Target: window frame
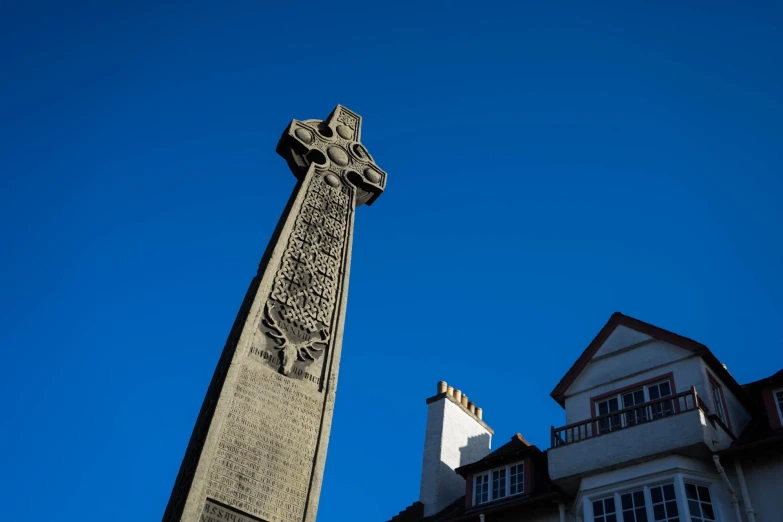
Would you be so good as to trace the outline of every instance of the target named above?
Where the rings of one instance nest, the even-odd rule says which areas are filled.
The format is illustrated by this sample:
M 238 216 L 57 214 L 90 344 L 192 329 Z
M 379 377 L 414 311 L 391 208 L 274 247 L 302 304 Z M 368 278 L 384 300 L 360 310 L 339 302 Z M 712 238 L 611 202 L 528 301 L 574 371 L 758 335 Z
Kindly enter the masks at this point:
M 489 503 L 493 501 L 524 494 L 527 486 L 525 477 L 526 471 L 526 461 L 523 460 L 510 463 L 506 465 L 493 468 L 473 475 L 472 483 L 473 483 L 472 505 L 476 506 Z M 522 489 L 512 494 L 510 493 L 511 487 L 511 468 L 516 466 L 521 467 L 521 481 Z M 504 487 L 504 494 L 494 497 L 494 493 L 493 474 L 502 470 L 505 472 Z M 477 502 L 477 485 L 479 477 L 487 477 L 487 500 L 482 502 Z
M 710 387 L 710 397 L 712 398 L 714 413 L 728 429 L 731 434 L 732 432 L 731 421 L 728 406 L 722 384 L 720 382 L 711 372 L 707 372 L 708 384 Z M 724 418 L 718 415 L 718 399 L 719 399 L 722 413 Z M 717 389 L 719 397 L 715 397 L 715 389 Z
M 619 494 L 620 503 L 619 510 L 620 517 L 625 522 L 637 522 L 637 514 L 640 509 L 644 510 L 646 518 L 649 518 L 648 500 L 645 489 L 648 487 L 646 485 L 645 487 L 628 490 Z M 630 509 L 626 508 L 623 501 L 626 496 L 630 497 L 631 505 Z M 642 503 L 638 506 L 636 493 L 642 493 Z M 626 520 L 626 512 L 630 512 L 634 520 Z
M 677 392 L 675 386 L 673 372 L 661 375 L 614 390 L 591 398 L 591 418 L 595 419 L 600 416 L 599 411 L 600 404 L 616 398 L 619 410 L 624 410 L 623 395 L 643 390 L 643 404 L 650 401 L 649 388 L 667 382 L 670 388 L 670 396 L 674 396 Z M 652 407 L 645 409 L 644 420 L 636 420 L 632 423 L 628 422 L 628 413 L 618 414 L 619 420 L 619 427 L 614 427 L 614 422 L 606 423 L 611 425 L 607 428 L 601 428 L 596 422 L 594 428 L 597 432 L 605 433 L 649 422 L 656 419 L 676 413 L 678 408 L 676 400 L 672 402 L 671 412 L 658 416 Z M 614 416 L 607 420 L 614 421 Z
M 525 476 L 525 461 L 521 461 L 508 465 L 507 478 L 507 490 L 508 492 L 506 496 L 514 496 L 526 493 L 525 492 L 526 483 Z M 517 473 L 514 475 L 518 477 L 515 486 L 518 490 L 514 493 L 511 493 L 511 467 L 516 467 L 521 468 L 521 473 Z M 520 480 L 520 476 L 521 478 L 521 483 Z M 521 490 L 520 487 L 520 483 L 521 485 Z
M 679 490 L 677 476 L 672 482 L 668 481 L 651 484 L 646 486 L 646 489 L 649 493 L 649 498 L 650 502 L 648 512 L 648 520 L 651 522 L 671 522 L 675 516 L 679 522 L 684 522 L 685 517 L 682 513 L 682 504 L 680 501 L 678 493 Z M 655 507 L 659 505 L 663 506 L 664 512 L 664 520 L 658 520 L 655 516 Z M 661 488 L 661 502 L 656 503 L 652 497 L 652 489 Z M 664 487 L 671 485 L 673 491 L 674 499 L 666 499 L 666 493 Z M 674 502 L 677 510 L 677 514 L 673 516 L 669 516 L 668 511 L 670 502 Z
M 606 512 L 605 506 L 608 499 L 612 499 L 614 508 L 614 512 L 610 514 L 615 517 L 615 522 L 619 521 L 617 499 L 617 494 L 612 495 L 605 495 L 598 498 L 592 499 L 590 501 L 592 520 L 592 522 L 596 522 L 595 507 L 595 503 L 601 502 L 603 513 L 596 515 L 602 519 L 598 522 L 606 522 L 609 515 Z
M 697 487 L 704 487 L 709 491 L 710 503 L 716 522 L 722 522 L 728 519 L 723 507 L 718 500 L 720 487 L 720 479 L 708 478 L 699 473 L 685 471 L 625 481 L 621 484 L 607 485 L 584 496 L 577 502 L 580 508 L 575 514 L 582 517 L 585 522 L 603 521 L 606 514 L 595 516 L 593 503 L 613 498 L 615 507 L 614 518 L 616 522 L 630 522 L 623 517 L 622 496 L 640 490 L 644 491 L 644 504 L 648 522 L 656 522 L 652 497 L 652 490 L 659 487 L 672 486 L 674 497 L 667 500 L 665 492 L 662 488 L 662 502 L 657 503 L 662 505 L 675 501 L 678 522 L 693 522 L 690 512 L 689 501 L 686 489 L 686 484 L 692 484 Z M 664 520 L 672 520 L 667 507 L 664 507 Z
M 491 499 L 491 491 L 490 484 L 491 472 L 476 473 L 473 478 L 473 505 L 477 506 L 478 505 L 488 503 Z M 478 484 L 478 479 L 486 477 L 486 483 L 482 485 L 484 485 L 487 496 L 487 500 L 482 502 L 477 500 L 477 496 L 479 495 Z
M 772 389 L 771 394 L 773 403 L 775 406 L 779 419 L 781 425 L 783 425 L 783 388 Z M 781 400 L 778 401 L 777 394 L 781 394 Z
M 694 515 L 691 514 L 690 509 L 690 504 L 691 500 L 695 501 L 699 506 L 701 514 L 696 522 L 719 522 L 721 519 L 718 510 L 714 501 L 715 496 L 710 484 L 707 484 L 702 481 L 686 478 L 683 482 L 683 487 L 682 491 L 684 495 L 684 501 L 687 508 L 688 518 L 688 522 L 694 522 Z M 705 518 L 703 509 L 700 505 L 708 503 L 713 513 L 713 516 L 711 520 Z M 697 498 L 695 499 L 688 498 L 687 489 L 688 484 L 697 488 Z M 704 502 L 701 498 L 700 492 L 698 492 L 698 488 L 704 488 L 708 490 L 709 500 L 708 502 Z

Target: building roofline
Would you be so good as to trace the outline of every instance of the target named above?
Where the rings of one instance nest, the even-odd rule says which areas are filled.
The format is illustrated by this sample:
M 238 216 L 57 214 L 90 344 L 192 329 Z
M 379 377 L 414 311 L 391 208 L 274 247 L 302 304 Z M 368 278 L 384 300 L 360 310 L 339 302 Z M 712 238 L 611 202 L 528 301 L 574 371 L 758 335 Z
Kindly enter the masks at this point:
M 464 477 L 465 474 L 492 468 L 504 462 L 512 461 L 522 457 L 542 455 L 545 454 L 539 448 L 531 444 L 522 437 L 520 432 L 511 437 L 511 440 L 480 460 L 460 467 L 454 470 L 456 473 Z M 512 445 L 518 445 L 519 447 L 515 449 L 508 449 Z
M 703 358 L 710 368 L 726 385 L 743 404 L 752 411 L 757 410 L 743 389 L 712 353 L 707 346 L 694 340 L 634 318 L 616 311 L 563 377 L 550 394 L 551 397 L 563 407 L 565 407 L 565 393 L 584 369 L 603 344 L 618 326 L 624 326 L 639 332 L 689 351 Z

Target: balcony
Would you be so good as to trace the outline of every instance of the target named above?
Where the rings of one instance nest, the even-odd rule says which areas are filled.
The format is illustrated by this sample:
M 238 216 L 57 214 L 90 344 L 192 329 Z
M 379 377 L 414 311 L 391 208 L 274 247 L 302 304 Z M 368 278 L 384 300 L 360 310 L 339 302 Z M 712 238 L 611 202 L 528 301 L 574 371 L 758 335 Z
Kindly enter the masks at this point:
M 703 449 L 717 450 L 730 444 L 732 436 L 725 427 L 710 414 L 693 387 L 688 391 L 654 400 L 559 428 L 551 428 L 551 448 L 548 453 L 550 478 L 556 481 L 569 478 L 577 478 L 586 473 L 606 470 L 668 453 L 696 454 Z M 568 486 L 568 480 L 562 480 L 560 486 Z

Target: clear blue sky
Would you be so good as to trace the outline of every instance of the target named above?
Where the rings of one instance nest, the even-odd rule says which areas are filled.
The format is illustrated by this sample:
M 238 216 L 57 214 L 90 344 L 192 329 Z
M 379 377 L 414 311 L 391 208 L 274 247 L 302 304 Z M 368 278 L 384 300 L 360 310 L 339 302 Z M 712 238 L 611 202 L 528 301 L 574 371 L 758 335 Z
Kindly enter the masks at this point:
M 783 8 L 779 2 L 671 2 L 386 2 L 292 3 L 143 3 L 17 2 L 0 10 L 0 335 L 3 411 L 0 433 L 0 493 L 4 518 L 113 521 L 159 520 L 163 512 L 209 379 L 238 307 L 295 180 L 273 148 L 290 119 L 324 118 L 338 102 L 364 116 L 364 143 L 389 175 L 387 191 L 372 208 L 358 209 L 342 366 L 319 521 L 386 520 L 417 498 L 427 398 L 441 378 L 457 385 L 482 407 L 500 445 L 517 432 L 546 449 L 551 425 L 564 424 L 564 413 L 547 394 L 615 310 L 707 343 L 741 383 L 761 378 L 783 367 L 780 320 L 783 310 L 783 249 L 781 241 L 783 182 Z

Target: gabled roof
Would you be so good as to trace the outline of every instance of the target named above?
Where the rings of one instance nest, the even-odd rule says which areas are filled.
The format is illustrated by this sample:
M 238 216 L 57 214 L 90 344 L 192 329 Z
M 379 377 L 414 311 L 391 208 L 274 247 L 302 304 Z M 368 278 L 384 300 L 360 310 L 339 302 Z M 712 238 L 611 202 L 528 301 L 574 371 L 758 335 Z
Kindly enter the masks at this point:
M 623 314 L 616 311 L 568 371 L 550 394 L 561 406 L 565 407 L 565 393 L 613 332 L 621 325 L 659 340 L 692 352 L 703 358 L 712 371 L 716 374 L 745 406 L 755 412 L 755 409 L 742 388 L 706 346 L 696 341 Z
M 489 469 L 499 465 L 506 461 L 516 459 L 520 457 L 542 453 L 537 447 L 532 445 L 523 438 L 518 432 L 510 441 L 476 462 L 459 467 L 454 471 L 463 476 L 467 473 Z

